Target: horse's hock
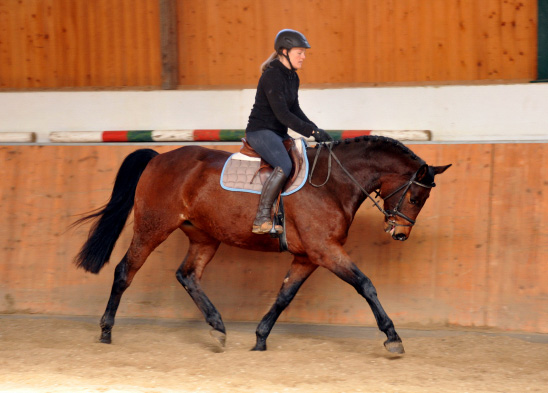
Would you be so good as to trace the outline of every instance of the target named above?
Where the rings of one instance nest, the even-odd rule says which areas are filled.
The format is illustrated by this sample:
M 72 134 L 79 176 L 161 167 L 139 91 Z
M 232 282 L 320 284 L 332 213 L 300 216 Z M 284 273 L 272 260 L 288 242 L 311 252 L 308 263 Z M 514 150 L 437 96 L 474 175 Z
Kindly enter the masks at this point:
M 410 239 L 404 243 L 392 241 L 382 230 L 382 215 L 366 201 L 358 211 L 345 248 L 353 260 L 373 281 L 385 308 L 397 327 L 411 324 L 481 326 L 548 333 L 548 322 L 545 310 L 547 271 L 541 267 L 548 254 L 548 241 L 543 234 L 548 233 L 547 167 L 538 163 L 548 162 L 548 143 L 512 144 L 412 145 L 412 150 L 431 165 L 453 163 L 453 167 L 438 182 L 438 186 L 421 213 Z M 129 224 L 116 247 L 109 263 L 100 276 L 89 275 L 75 269 L 70 262 L 87 235 L 87 226 L 65 232 L 78 215 L 106 203 L 116 171 L 123 159 L 137 147 L 104 145 L 97 146 L 0 146 L 2 180 L 0 254 L 0 312 L 99 315 L 103 311 L 115 266 L 127 248 L 132 232 Z M 222 246 L 203 279 L 203 286 L 226 320 L 259 321 L 275 297 L 291 259 L 287 254 L 253 252 Z M 118 315 L 202 319 L 198 310 L 174 278 L 174 273 L 187 250 L 188 242 L 183 234 L 175 233 L 153 253 L 123 298 Z M 292 305 L 280 316 L 280 321 L 372 325 L 375 321 L 367 305 L 351 288 L 321 269 L 305 283 Z M 240 146 L 218 146 L 215 148 L 236 152 Z M 159 152 L 173 150 L 172 146 L 153 146 Z

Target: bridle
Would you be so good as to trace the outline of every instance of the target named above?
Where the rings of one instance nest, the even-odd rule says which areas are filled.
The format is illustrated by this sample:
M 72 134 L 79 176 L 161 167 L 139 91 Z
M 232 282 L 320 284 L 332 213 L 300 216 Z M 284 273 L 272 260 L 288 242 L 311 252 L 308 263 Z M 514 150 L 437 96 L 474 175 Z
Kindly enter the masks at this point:
M 319 143 L 312 167 L 310 172 L 308 182 L 315 187 L 321 187 L 325 185 L 331 176 L 331 166 L 332 168 L 331 158 L 334 158 L 343 171 L 374 204 L 380 212 L 384 214 L 389 224 L 395 227 L 399 226 L 404 227 L 411 227 L 417 222 L 400 211 L 406 194 L 410 187 L 414 184 L 424 188 L 430 189 L 436 186 L 435 183 L 428 185 L 419 182 L 415 180 L 418 173 L 418 169 L 409 180 L 382 199 L 385 201 L 394 196 L 403 189 L 400 199 L 394 208 L 390 210 L 384 210 L 378 203 L 361 185 L 349 171 L 345 168 L 337 157 L 332 151 L 333 143 L 328 144 L 329 153 L 328 166 L 328 172 L 325 181 L 321 184 L 316 184 L 312 183 L 312 178 L 320 152 L 324 144 L 325 143 Z M 410 224 L 399 224 L 393 219 L 397 216 L 400 217 L 407 221 Z M 380 192 L 375 190 L 376 196 L 380 196 Z
M 401 186 L 382 199 L 385 201 L 396 194 L 403 189 L 401 196 L 397 204 L 394 209 L 388 210 L 381 210 L 387 217 L 390 224 L 394 226 L 413 226 L 416 221 L 410 218 L 404 214 L 399 210 L 403 203 L 406 194 L 412 184 L 418 185 L 418 186 L 429 189 L 435 187 L 435 182 L 430 185 L 426 185 L 415 180 L 417 175 L 418 171 L 414 173 L 409 181 Z M 399 224 L 391 218 L 398 216 L 404 219 L 410 223 L 408 224 Z

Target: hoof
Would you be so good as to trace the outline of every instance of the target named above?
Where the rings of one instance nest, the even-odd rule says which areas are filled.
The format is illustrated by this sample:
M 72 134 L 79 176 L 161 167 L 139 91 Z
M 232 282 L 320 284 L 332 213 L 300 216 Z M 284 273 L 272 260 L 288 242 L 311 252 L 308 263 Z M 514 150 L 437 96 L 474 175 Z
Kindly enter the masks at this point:
M 252 351 L 266 351 L 266 345 L 261 345 L 257 344 L 257 345 L 250 350 Z
M 211 337 L 212 337 L 224 348 L 226 344 L 226 334 L 217 330 L 213 329 L 210 332 Z
M 390 353 L 399 354 L 404 354 L 405 352 L 403 345 L 401 341 L 393 341 L 389 342 L 388 340 L 384 342 L 385 349 L 386 348 Z
M 101 343 L 107 344 L 111 344 L 112 340 L 111 339 L 111 335 L 110 333 L 108 334 L 102 334 L 100 340 Z

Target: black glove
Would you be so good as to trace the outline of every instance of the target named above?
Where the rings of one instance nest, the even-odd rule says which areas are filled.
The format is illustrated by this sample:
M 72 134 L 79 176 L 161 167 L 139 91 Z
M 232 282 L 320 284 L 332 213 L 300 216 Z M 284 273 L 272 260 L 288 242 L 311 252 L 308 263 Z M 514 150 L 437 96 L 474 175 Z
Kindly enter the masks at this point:
M 312 134 L 316 142 L 331 142 L 334 140 L 333 139 L 325 130 L 321 129 L 317 128 L 319 129 L 314 130 Z

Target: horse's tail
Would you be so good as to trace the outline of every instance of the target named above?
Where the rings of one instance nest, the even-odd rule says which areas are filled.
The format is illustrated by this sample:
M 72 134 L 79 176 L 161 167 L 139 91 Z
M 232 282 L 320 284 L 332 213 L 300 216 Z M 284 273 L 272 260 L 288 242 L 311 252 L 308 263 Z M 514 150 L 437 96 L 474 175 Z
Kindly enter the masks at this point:
M 110 199 L 105 206 L 75 222 L 73 226 L 81 224 L 89 220 L 98 218 L 91 228 L 87 240 L 75 258 L 74 263 L 88 272 L 97 274 L 109 260 L 114 247 L 123 229 L 134 204 L 135 191 L 142 173 L 150 161 L 160 153 L 150 149 L 140 149 L 128 155 L 123 162 L 117 174 Z

